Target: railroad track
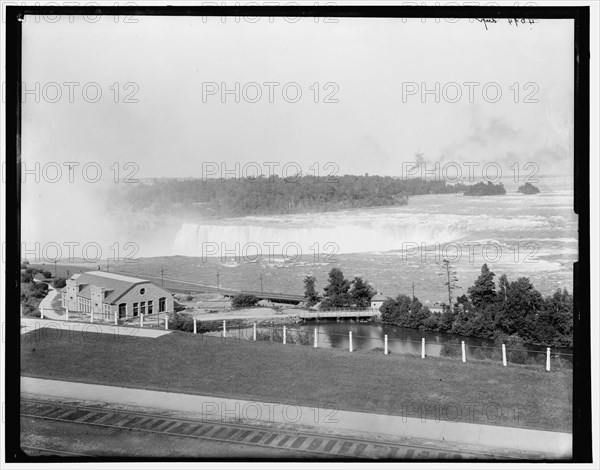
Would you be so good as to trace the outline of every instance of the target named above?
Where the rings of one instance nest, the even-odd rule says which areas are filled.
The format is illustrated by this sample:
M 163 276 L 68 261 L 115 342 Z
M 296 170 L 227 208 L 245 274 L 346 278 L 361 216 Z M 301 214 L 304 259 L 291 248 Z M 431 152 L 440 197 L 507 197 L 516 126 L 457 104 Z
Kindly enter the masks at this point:
M 44 455 L 59 455 L 83 457 L 94 457 L 89 454 L 78 453 L 72 452 L 56 449 L 51 449 L 43 447 L 30 446 L 26 445 L 20 445 L 21 449 L 30 451 Z
M 457 452 L 410 444 L 401 444 L 350 437 L 340 437 L 327 434 L 299 431 L 284 430 L 266 426 L 187 419 L 140 412 L 135 412 L 88 406 L 78 406 L 35 399 L 21 398 L 20 413 L 22 417 L 33 418 L 151 433 L 240 444 L 312 454 L 316 458 L 333 457 L 352 459 L 434 460 L 510 460 L 508 456 L 482 452 L 462 451 Z M 543 458 L 538 455 L 529 455 L 521 458 L 536 459 Z M 64 451 L 60 451 L 64 455 L 68 454 Z

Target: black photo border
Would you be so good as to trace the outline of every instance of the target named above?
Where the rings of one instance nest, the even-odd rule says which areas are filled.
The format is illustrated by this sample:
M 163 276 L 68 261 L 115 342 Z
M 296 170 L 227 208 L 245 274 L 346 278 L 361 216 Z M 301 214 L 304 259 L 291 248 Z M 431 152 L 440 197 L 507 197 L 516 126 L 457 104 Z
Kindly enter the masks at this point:
M 579 236 L 579 260 L 574 265 L 573 283 L 574 307 L 573 422 L 573 456 L 570 462 L 583 463 L 592 461 L 590 315 L 590 203 L 589 191 L 590 147 L 590 69 L 590 7 L 474 7 L 402 6 L 278 6 L 252 7 L 148 6 L 101 7 L 95 6 L 10 6 L 6 7 L 6 40 L 5 44 L 6 72 L 6 281 L 5 289 L 6 301 L 6 351 L 5 364 L 6 396 L 5 413 L 6 419 L 5 446 L 6 460 L 11 463 L 40 462 L 116 462 L 167 461 L 167 459 L 104 458 L 30 457 L 20 449 L 20 319 L 18 314 L 20 294 L 21 200 L 20 172 L 21 152 L 21 94 L 22 18 L 26 15 L 91 15 L 182 16 L 299 17 L 414 18 L 509 18 L 570 19 L 574 21 L 574 211 L 578 214 Z M 175 461 L 198 461 L 198 459 L 178 459 Z

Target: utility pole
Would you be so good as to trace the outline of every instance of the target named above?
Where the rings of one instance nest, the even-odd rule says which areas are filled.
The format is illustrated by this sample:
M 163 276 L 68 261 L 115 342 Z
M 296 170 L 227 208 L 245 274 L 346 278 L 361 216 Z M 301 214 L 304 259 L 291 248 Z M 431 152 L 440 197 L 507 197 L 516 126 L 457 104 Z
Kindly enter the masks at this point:
M 412 286 L 412 299 L 414 303 L 415 300 L 415 290 L 414 281 L 413 279 Z
M 107 272 L 109 272 L 109 267 L 110 269 L 109 262 L 109 258 L 107 258 Z
M 54 275 L 56 278 L 57 274 L 57 261 L 55 258 L 54 263 Z
M 217 270 L 216 276 L 217 282 L 217 287 L 219 293 L 220 291 L 220 280 L 219 282 L 220 277 L 220 273 L 218 269 Z
M 263 275 L 262 273 L 259 275 L 261 287 L 261 294 L 263 294 Z
M 66 276 L 68 280 L 70 277 L 70 272 L 67 268 L 66 274 L 67 272 L 67 276 Z
M 164 286 L 164 278 L 163 276 L 164 270 L 161 266 L 161 286 Z

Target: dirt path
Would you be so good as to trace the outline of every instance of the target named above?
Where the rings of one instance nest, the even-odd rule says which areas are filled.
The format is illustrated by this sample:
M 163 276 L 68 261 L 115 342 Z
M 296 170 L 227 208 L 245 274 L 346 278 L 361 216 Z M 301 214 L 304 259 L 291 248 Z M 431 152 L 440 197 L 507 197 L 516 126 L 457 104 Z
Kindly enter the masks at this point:
M 38 307 L 44 318 L 59 320 L 65 320 L 65 315 L 63 312 L 56 310 L 52 307 L 52 303 L 56 300 L 60 293 L 59 291 L 49 284 L 48 283 L 49 290 L 46 296 L 41 301 Z

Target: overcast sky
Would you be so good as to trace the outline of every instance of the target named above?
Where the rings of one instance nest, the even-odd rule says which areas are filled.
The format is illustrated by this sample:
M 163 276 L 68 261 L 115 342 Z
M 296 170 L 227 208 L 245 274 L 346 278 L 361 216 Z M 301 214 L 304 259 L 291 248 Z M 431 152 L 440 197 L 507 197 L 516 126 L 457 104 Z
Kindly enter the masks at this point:
M 498 161 L 506 171 L 511 162 L 538 162 L 541 174 L 572 174 L 573 77 L 573 27 L 569 20 L 542 20 L 532 25 L 511 25 L 505 20 L 489 25 L 463 19 L 457 22 L 390 19 L 343 19 L 327 24 L 306 18 L 293 23 L 280 18 L 258 21 L 212 18 L 143 17 L 126 24 L 111 17 L 94 22 L 65 17 L 55 23 L 27 18 L 23 26 L 23 80 L 29 90 L 39 81 L 40 99 L 29 93 L 23 106 L 23 161 L 98 162 L 105 171 L 114 162 L 137 162 L 136 177 L 202 177 L 202 162 L 224 163 L 233 169 L 234 162 L 295 162 L 306 173 L 313 162 L 336 162 L 339 174 L 402 174 L 402 162 L 412 160 L 418 151 L 430 162 Z M 222 103 L 222 82 L 232 89 L 240 83 L 240 103 L 232 93 Z M 439 82 L 441 102 L 432 93 L 422 103 L 421 84 L 433 90 Z M 455 100 L 457 88 L 449 82 L 459 83 L 462 96 L 456 103 L 444 101 L 444 85 L 448 100 Z M 249 82 L 259 83 L 262 96 L 255 104 L 243 99 L 255 100 L 257 88 Z M 71 104 L 67 82 L 76 82 Z M 271 104 L 267 82 L 276 82 Z M 467 82 L 476 82 L 471 104 Z M 59 84 L 62 96 L 55 104 L 57 89 L 51 82 Z M 98 88 L 103 93 L 98 102 L 91 104 Z M 293 102 L 298 87 L 303 94 L 297 103 Z M 488 96 L 482 96 L 483 85 L 494 82 L 487 88 Z M 499 88 L 503 96 L 492 103 Z M 287 96 L 281 90 L 288 83 Z

